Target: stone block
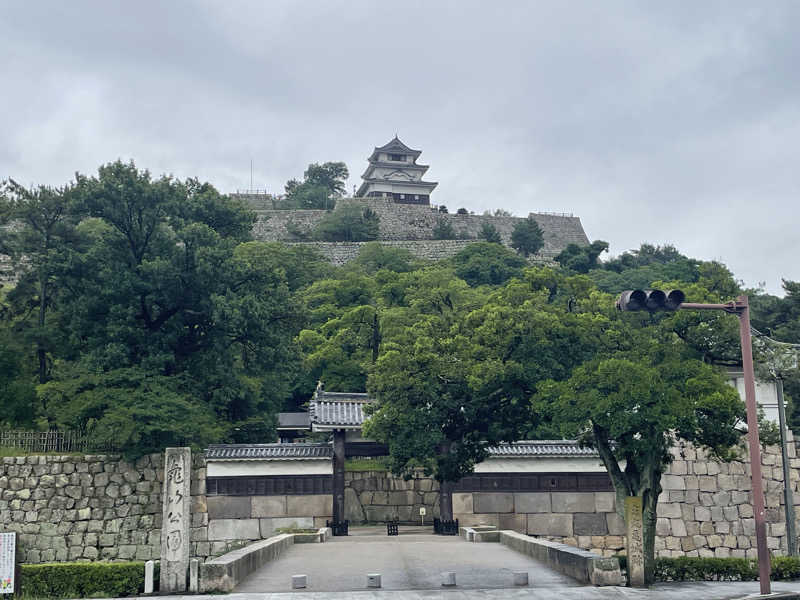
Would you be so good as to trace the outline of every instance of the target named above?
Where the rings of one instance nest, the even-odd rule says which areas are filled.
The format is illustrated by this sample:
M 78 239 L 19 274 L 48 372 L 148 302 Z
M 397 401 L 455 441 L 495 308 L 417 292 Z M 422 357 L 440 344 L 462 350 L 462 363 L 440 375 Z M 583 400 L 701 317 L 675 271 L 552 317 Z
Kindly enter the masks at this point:
M 514 494 L 510 492 L 495 492 L 491 493 L 477 493 L 473 494 L 473 506 L 475 514 L 482 513 L 509 513 L 514 512 Z
M 594 493 L 588 492 L 551 492 L 552 507 L 552 511 L 556 513 L 591 513 L 595 512 L 595 500 Z
M 676 475 L 664 474 L 661 478 L 661 485 L 663 490 L 685 490 L 686 488 L 685 482 L 683 476 Z
M 670 520 L 666 518 L 657 518 L 656 523 L 656 535 L 661 537 L 670 536 L 671 532 Z
M 514 493 L 514 509 L 517 514 L 530 513 L 549 513 L 552 509 L 550 492 L 521 492 L 519 493 Z
M 599 513 L 607 513 L 614 512 L 615 508 L 615 492 L 595 492 L 595 510 Z
M 525 514 L 511 513 L 503 513 L 498 515 L 499 525 L 499 529 L 504 530 L 513 530 L 522 533 L 526 533 L 527 523 L 527 519 Z
M 286 497 L 287 507 L 287 516 L 292 517 L 297 517 L 332 516 L 332 495 L 328 494 L 321 494 L 319 495 L 290 495 Z
M 259 519 L 210 519 L 208 529 L 208 539 L 212 541 L 239 540 L 253 540 L 261 538 L 259 523 Z
M 453 513 L 470 513 L 474 512 L 473 507 L 473 495 L 470 491 L 466 493 L 462 492 L 454 492 L 452 495 Z
M 275 517 L 279 517 L 286 516 L 287 510 L 286 496 L 280 495 L 276 496 L 254 496 L 250 498 L 251 502 L 251 511 L 250 515 L 254 518 Z
M 529 514 L 527 520 L 527 531 L 528 535 L 548 536 L 573 536 L 573 514 L 541 513 L 539 514 Z
M 573 535 L 606 535 L 608 532 L 606 515 L 601 513 L 576 513 L 573 519 Z
M 499 515 L 485 513 L 481 514 L 467 513 L 454 513 L 454 518 L 459 521 L 459 526 L 468 527 L 486 525 L 494 526 L 499 528 Z
M 670 522 L 672 534 L 677 537 L 683 537 L 687 535 L 687 530 L 684 521 L 681 519 L 671 519 Z
M 657 504 L 657 517 L 674 518 L 682 518 L 681 505 L 677 503 L 672 503 L 668 504 Z
M 282 528 L 314 528 L 314 517 L 282 517 L 280 518 L 276 518 L 270 519 L 275 530 Z
M 619 516 L 616 512 L 612 513 L 606 513 L 605 517 L 606 517 L 608 532 L 612 535 L 627 535 L 627 529 L 623 518 Z
M 247 519 L 251 518 L 251 498 L 246 496 L 208 496 L 207 503 L 209 518 L 211 520 L 238 519 Z

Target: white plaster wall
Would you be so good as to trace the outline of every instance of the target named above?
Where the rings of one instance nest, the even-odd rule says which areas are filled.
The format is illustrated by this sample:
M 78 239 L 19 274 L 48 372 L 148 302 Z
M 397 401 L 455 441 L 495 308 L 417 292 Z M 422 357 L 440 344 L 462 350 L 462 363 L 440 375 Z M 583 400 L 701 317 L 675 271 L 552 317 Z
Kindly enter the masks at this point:
M 332 461 L 327 459 L 319 459 L 315 460 L 261 460 L 239 461 L 207 461 L 207 476 L 214 477 L 285 475 L 332 474 Z
M 762 381 L 756 380 L 755 385 L 756 401 L 758 406 L 762 407 L 766 418 L 775 423 L 779 422 L 778 412 L 777 389 L 775 382 L 769 381 Z M 739 371 L 732 370 L 728 372 L 729 378 L 729 384 L 736 388 L 743 402 L 745 400 L 745 387 L 743 373 Z
M 523 472 L 531 473 L 540 472 L 549 472 L 553 473 L 564 472 L 606 472 L 599 458 L 584 457 L 562 458 L 543 458 L 490 458 L 476 465 L 474 469 L 476 473 Z

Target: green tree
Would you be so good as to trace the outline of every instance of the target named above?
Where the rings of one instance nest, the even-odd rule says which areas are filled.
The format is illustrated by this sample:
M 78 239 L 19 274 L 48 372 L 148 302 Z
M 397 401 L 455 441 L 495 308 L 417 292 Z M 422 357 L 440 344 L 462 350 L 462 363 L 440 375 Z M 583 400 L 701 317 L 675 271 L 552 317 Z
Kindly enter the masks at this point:
M 502 241 L 500 234 L 496 228 L 492 223 L 484 222 L 481 227 L 479 237 L 487 241 L 487 242 L 499 244 L 503 242 Z
M 450 221 L 445 217 L 441 217 L 437 219 L 432 231 L 433 239 L 440 240 L 446 240 L 457 239 L 457 235 Z
M 533 255 L 543 248 L 544 244 L 544 238 L 543 233 L 538 223 L 531 214 L 526 219 L 517 221 L 511 235 L 511 246 L 521 254 L 526 257 Z
M 564 435 L 581 438 L 584 443 L 597 449 L 614 485 L 617 497 L 616 507 L 623 519 L 625 497 L 641 496 L 643 505 L 643 542 L 646 582 L 652 584 L 654 573 L 654 550 L 657 502 L 661 489 L 661 476 L 672 458 L 671 450 L 680 438 L 705 447 L 725 458 L 740 439 L 733 426 L 744 416 L 743 404 L 736 393 L 711 366 L 685 356 L 665 344 L 651 353 L 623 355 L 593 360 L 576 368 L 566 381 L 542 385 L 533 403 L 535 412 L 550 414 Z
M 372 209 L 350 204 L 341 207 L 325 215 L 315 227 L 313 234 L 316 239 L 332 242 L 355 242 L 376 240 L 380 231 L 379 225 L 380 221 L 379 216 Z
M 45 383 L 49 377 L 48 358 L 53 349 L 56 332 L 48 323 L 48 315 L 53 309 L 59 286 L 56 275 L 69 262 L 73 247 L 76 243 L 75 220 L 69 212 L 75 190 L 73 186 L 54 188 L 43 186 L 27 189 L 10 179 L 5 186 L 7 213 L 18 225 L 17 231 L 7 233 L 5 244 L 16 260 L 19 281 L 8 297 L 14 310 L 21 318 L 17 326 L 29 325 L 23 329 L 36 346 L 38 383 Z M 32 324 L 25 315 L 36 314 Z
M 598 259 L 600 255 L 608 249 L 608 242 L 597 240 L 586 246 L 580 246 L 576 244 L 570 244 L 554 259 L 564 268 L 579 273 L 587 273 L 598 266 Z
M 331 209 L 335 207 L 336 199 L 345 194 L 345 183 L 350 174 L 344 162 L 326 162 L 321 165 L 314 163 L 310 164 L 304 175 L 304 179 L 301 183 L 295 179 L 289 180 L 285 186 L 286 197 L 282 204 L 282 208 L 311 209 Z
M 511 278 L 522 274 L 522 270 L 526 264 L 525 260 L 502 245 L 488 242 L 476 242 L 470 244 L 453 256 L 451 260 L 455 268 L 455 274 L 472 286 L 487 285 L 501 285 Z
M 98 440 L 113 436 L 131 455 L 149 451 L 165 440 L 202 445 L 214 440 L 261 441 L 274 431 L 275 415 L 291 391 L 292 374 L 300 359 L 293 341 L 303 320 L 302 308 L 292 299 L 292 290 L 314 277 L 297 266 L 302 257 L 292 257 L 275 247 L 246 244 L 254 215 L 207 185 L 164 177 L 153 179 L 148 172 L 118 161 L 101 167 L 96 177 L 77 176 L 77 206 L 85 217 L 78 229 L 85 242 L 59 276 L 64 293 L 60 296 L 60 326 L 69 342 L 57 358 L 52 381 L 39 389 L 44 411 L 51 423 L 89 429 Z M 170 411 L 184 414 L 185 419 L 165 420 Z M 151 434 L 130 419 L 151 424 Z M 162 406 L 151 399 L 164 397 Z

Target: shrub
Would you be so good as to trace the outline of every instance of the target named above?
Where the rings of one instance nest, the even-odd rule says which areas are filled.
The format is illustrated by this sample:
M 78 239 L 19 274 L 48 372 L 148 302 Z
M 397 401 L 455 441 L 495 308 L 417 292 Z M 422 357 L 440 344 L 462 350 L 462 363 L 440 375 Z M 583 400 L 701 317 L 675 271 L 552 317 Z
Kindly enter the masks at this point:
M 453 227 L 447 219 L 443 218 L 439 218 L 433 228 L 433 238 L 439 240 L 446 240 L 457 239 L 457 235 Z
M 307 226 L 303 226 L 296 222 L 291 219 L 287 221 L 285 226 L 288 233 L 294 237 L 301 240 L 307 240 L 311 238 L 312 232 Z
M 543 232 L 535 219 L 531 215 L 525 219 L 517 222 L 514 227 L 511 237 L 511 246 L 524 256 L 535 254 L 544 246 Z
M 438 212 L 443 214 L 447 214 L 448 212 L 447 206 L 444 205 L 440 205 L 438 208 Z
M 676 558 L 657 558 L 655 562 L 655 581 L 753 581 L 758 579 L 758 567 L 756 559 L 733 558 L 696 557 L 680 557 Z M 771 556 L 771 578 L 775 580 L 791 580 L 800 578 L 800 557 Z M 627 556 L 618 555 L 622 571 L 627 571 Z
M 479 237 L 487 241 L 487 242 L 501 244 L 501 238 L 500 234 L 494 225 L 486 222 L 482 224 L 480 233 Z
M 504 246 L 487 242 L 476 242 L 467 246 L 452 257 L 451 261 L 455 268 L 455 274 L 473 287 L 486 284 L 491 285 L 501 285 L 513 277 L 522 275 L 522 268 L 526 265 L 525 260 Z
M 348 205 L 325 215 L 317 225 L 314 231 L 314 237 L 324 241 L 339 242 L 344 241 L 349 242 L 368 241 L 375 240 L 379 234 L 379 216 L 371 208 L 364 208 L 354 205 Z
M 144 562 L 121 562 L 117 563 L 95 562 L 93 563 L 72 563 L 26 564 L 21 565 L 22 597 L 55 598 L 80 598 L 100 595 L 112 597 L 135 595 L 143 591 L 144 581 Z
M 465 208 L 459 208 L 457 211 L 457 215 L 468 215 L 469 213 L 467 209 Z

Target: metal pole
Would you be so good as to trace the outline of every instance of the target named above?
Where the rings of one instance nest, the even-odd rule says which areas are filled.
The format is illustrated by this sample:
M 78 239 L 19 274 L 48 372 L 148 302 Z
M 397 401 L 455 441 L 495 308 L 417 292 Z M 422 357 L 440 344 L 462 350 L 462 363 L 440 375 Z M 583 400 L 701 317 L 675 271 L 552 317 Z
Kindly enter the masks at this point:
M 785 518 L 786 522 L 787 550 L 789 556 L 797 556 L 797 545 L 792 485 L 789 468 L 789 460 L 786 446 L 787 442 L 786 437 L 786 422 L 783 392 L 783 383 L 782 378 L 776 377 L 776 383 L 778 406 L 779 422 L 781 438 L 781 450 L 783 471 L 784 485 Z
M 748 437 L 751 467 L 751 474 L 756 537 L 758 558 L 759 578 L 761 594 L 770 594 L 770 562 L 766 539 L 766 531 L 764 499 L 761 469 L 761 456 L 758 429 L 754 371 L 752 357 L 748 296 L 742 295 L 737 298 L 736 309 L 740 324 L 740 332 L 745 389 L 745 396 L 748 426 Z

